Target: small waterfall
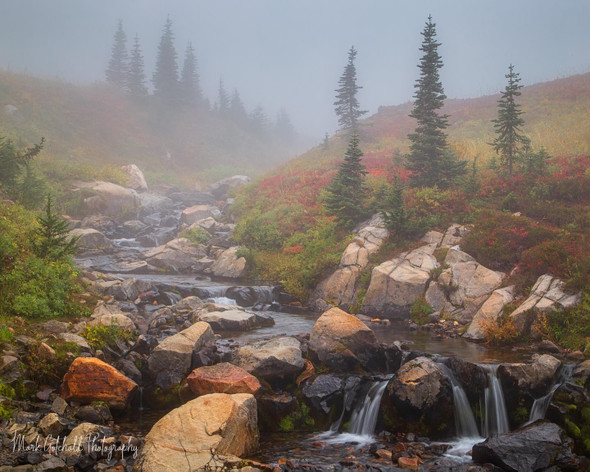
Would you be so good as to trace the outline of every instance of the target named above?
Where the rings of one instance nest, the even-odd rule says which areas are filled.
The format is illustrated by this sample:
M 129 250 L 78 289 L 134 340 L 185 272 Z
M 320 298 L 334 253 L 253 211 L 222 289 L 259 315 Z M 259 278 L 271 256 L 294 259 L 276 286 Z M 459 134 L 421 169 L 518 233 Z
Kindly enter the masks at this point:
M 350 433 L 358 435 L 369 435 L 373 434 L 375 429 L 382 397 L 390 380 L 381 380 L 373 383 L 369 389 L 363 403 L 358 405 L 353 412 L 351 417 L 349 431 Z
M 548 408 L 555 392 L 558 388 L 571 379 L 575 367 L 574 363 L 569 365 L 564 365 L 560 371 L 555 383 L 547 394 L 535 400 L 532 406 L 528 424 L 540 419 L 544 419 Z
M 509 425 L 507 412 L 502 389 L 499 379 L 497 375 L 498 365 L 488 364 L 484 364 L 480 366 L 487 371 L 488 382 L 488 386 L 485 390 L 484 398 L 485 404 L 484 413 L 482 416 L 482 433 L 485 438 L 495 433 L 503 433 L 509 431 Z
M 465 391 L 460 383 L 455 377 L 449 368 L 443 364 L 439 364 L 445 373 L 450 379 L 453 391 L 454 411 L 456 430 L 457 436 L 460 438 L 480 438 L 478 428 L 468 399 Z
M 329 431 L 337 433 L 340 429 L 343 419 L 345 415 L 346 411 L 348 411 L 350 406 L 354 400 L 357 393 L 357 388 L 347 388 L 345 392 L 342 407 L 342 411 L 338 419 L 333 422 Z

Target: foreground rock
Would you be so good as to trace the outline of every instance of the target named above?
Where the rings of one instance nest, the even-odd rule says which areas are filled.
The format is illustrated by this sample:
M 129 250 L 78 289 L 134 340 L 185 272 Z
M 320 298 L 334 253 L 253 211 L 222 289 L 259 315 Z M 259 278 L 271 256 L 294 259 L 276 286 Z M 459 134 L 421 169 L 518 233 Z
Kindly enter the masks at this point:
M 399 370 L 397 374 L 387 387 L 386 396 L 382 404 L 384 408 L 385 414 L 391 424 L 386 425 L 390 431 L 411 431 L 417 434 L 432 437 L 441 437 L 453 431 L 454 417 L 454 411 L 451 385 L 442 368 L 431 359 L 424 357 L 418 357 L 405 363 Z
M 138 385 L 111 366 L 96 358 L 85 358 L 79 357 L 71 364 L 70 368 L 64 377 L 61 395 L 65 400 L 89 404 L 96 401 L 101 401 L 107 404 L 109 408 L 118 409 L 124 409 L 129 403 L 138 389 Z
M 209 344 L 213 344 L 215 340 L 213 332 L 208 324 L 203 322 L 198 322 L 177 334 L 164 339 L 152 352 L 148 360 L 148 365 L 149 371 L 158 387 L 165 389 L 173 385 L 179 384 L 184 377 L 190 372 L 193 354 Z
M 576 471 L 581 470 L 579 459 L 572 452 L 573 442 L 560 427 L 552 423 L 541 420 L 517 430 L 488 438 L 484 442 L 474 445 L 472 451 L 473 460 L 478 463 L 491 463 L 507 471 L 514 472 L 531 472 L 549 469 L 553 470 Z
M 143 173 L 136 164 L 131 164 L 122 166 L 121 169 L 128 175 L 129 179 L 127 186 L 132 189 L 138 191 L 148 191 L 148 186 Z
M 535 398 L 545 395 L 553 384 L 557 376 L 558 371 L 562 365 L 561 361 L 550 355 L 547 354 L 534 357 L 533 363 L 523 363 L 501 364 L 498 369 L 498 374 L 502 382 L 503 387 L 507 391 L 509 396 L 514 396 L 519 393 L 525 392 L 530 394 Z
M 252 345 L 240 347 L 235 354 L 232 363 L 254 375 L 270 382 L 286 380 L 292 380 L 304 369 L 305 365 L 302 356 L 300 341 L 292 337 L 281 337 L 266 341 L 259 342 Z
M 238 247 L 231 247 L 222 252 L 212 265 L 212 266 L 207 269 L 208 272 L 217 277 L 237 279 L 242 277 L 245 275 L 247 262 L 245 258 L 238 255 Z
M 531 332 L 531 328 L 535 321 L 539 313 L 546 313 L 557 309 L 570 307 L 582 301 L 580 293 L 572 295 L 564 292 L 564 282 L 548 274 L 545 274 L 538 278 L 531 291 L 529 296 L 510 316 L 516 328 L 518 333 L 527 334 Z
M 310 337 L 309 348 L 319 361 L 331 368 L 346 370 L 351 370 L 359 363 L 365 367 L 370 367 L 375 361 L 379 353 L 379 346 L 376 336 L 372 330 L 356 317 L 336 308 L 332 308 L 320 316 L 313 327 Z
M 205 470 L 208 466 L 213 470 L 223 466 L 223 456 L 232 456 L 236 458 L 254 453 L 258 446 L 257 410 L 256 401 L 251 394 L 212 394 L 199 397 L 170 412 L 156 423 L 146 437 L 146 441 L 139 464 L 140 470 L 147 472 L 175 472 Z M 215 456 L 210 452 L 215 450 Z
M 77 238 L 77 246 L 78 250 L 103 250 L 112 248 L 112 242 L 101 232 L 92 228 L 77 228 L 70 231 L 68 235 L 68 239 Z
M 225 393 L 229 394 L 242 393 L 256 394 L 261 389 L 261 385 L 258 379 L 244 370 L 230 363 L 220 363 L 212 366 L 205 366 L 195 369 L 187 378 L 187 382 L 192 392 L 199 396 L 214 393 Z

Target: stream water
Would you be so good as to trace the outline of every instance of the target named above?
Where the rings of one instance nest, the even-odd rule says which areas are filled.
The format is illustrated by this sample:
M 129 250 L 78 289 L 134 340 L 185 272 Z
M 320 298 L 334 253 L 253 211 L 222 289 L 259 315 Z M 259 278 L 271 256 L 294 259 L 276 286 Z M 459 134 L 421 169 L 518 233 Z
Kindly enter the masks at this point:
M 370 325 L 381 343 L 399 341 L 408 345 L 409 349 L 444 356 L 456 356 L 471 362 L 486 365 L 489 386 L 482 403 L 485 413 L 479 427 L 474 419 L 472 409 L 461 385 L 450 375 L 456 412 L 457 440 L 448 444 L 448 456 L 460 463 L 471 459 L 467 454 L 473 444 L 493 433 L 507 430 L 507 418 L 500 385 L 496 376 L 496 363 L 528 360 L 528 354 L 502 349 L 491 349 L 456 338 L 452 339 L 438 339 L 426 331 L 409 329 L 407 324 L 399 322 L 388 325 Z M 354 401 L 352 411 L 347 413 L 347 430 L 342 430 L 344 407 L 340 417 L 327 432 L 318 434 L 278 434 L 266 435 L 261 438 L 261 449 L 257 459 L 267 462 L 275 462 L 280 457 L 312 459 L 314 463 L 328 466 L 352 457 L 359 463 L 388 464 L 382 459 L 377 459 L 368 452 L 369 445 L 378 440 L 375 436 L 381 400 L 390 378 L 375 379 L 361 391 L 364 396 L 344 399 L 345 404 Z M 255 300 L 247 310 L 261 310 L 274 319 L 274 325 L 245 332 L 220 332 L 221 337 L 245 344 L 280 335 L 293 335 L 311 332 L 318 315 L 303 311 L 288 313 L 275 301 L 273 287 L 262 285 L 243 285 L 238 287 L 249 287 L 255 295 Z M 152 274 L 134 274 L 111 271 L 122 278 L 132 277 L 156 284 L 160 290 L 170 294 L 171 299 L 192 295 L 221 304 L 236 304 L 235 290 L 236 286 L 226 281 L 188 275 Z M 117 421 L 121 431 L 145 434 L 166 411 L 136 410 Z M 118 268 L 109 255 L 78 260 L 80 267 L 104 270 L 109 267 Z M 119 240 L 122 251 L 129 251 L 129 260 L 133 260 L 142 250 L 135 248 L 132 240 Z M 535 417 L 544 413 L 546 408 L 544 399 L 538 399 L 539 405 L 535 412 Z

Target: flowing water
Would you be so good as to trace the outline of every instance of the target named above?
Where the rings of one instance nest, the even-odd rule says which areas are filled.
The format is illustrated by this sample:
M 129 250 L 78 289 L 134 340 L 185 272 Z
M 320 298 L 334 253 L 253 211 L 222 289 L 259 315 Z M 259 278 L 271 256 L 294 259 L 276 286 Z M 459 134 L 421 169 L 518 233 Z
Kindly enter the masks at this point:
M 532 406 L 528 424 L 540 419 L 544 419 L 548 408 L 550 404 L 554 394 L 558 388 L 571 379 L 575 368 L 575 364 L 563 365 L 556 380 L 556 381 L 547 394 L 535 400 Z
M 482 418 L 482 433 L 484 437 L 488 437 L 494 434 L 504 433 L 509 431 L 509 424 L 503 392 L 499 379 L 497 375 L 498 365 L 493 364 L 481 365 L 487 372 L 488 382 L 488 386 L 485 390 L 485 396 L 484 401 L 485 409 Z

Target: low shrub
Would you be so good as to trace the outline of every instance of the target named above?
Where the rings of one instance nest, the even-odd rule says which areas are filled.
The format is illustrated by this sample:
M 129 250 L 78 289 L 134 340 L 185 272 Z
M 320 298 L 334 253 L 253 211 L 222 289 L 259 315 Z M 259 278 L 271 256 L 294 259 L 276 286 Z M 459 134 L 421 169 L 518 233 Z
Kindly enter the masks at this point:
M 410 319 L 415 323 L 419 325 L 423 325 L 430 322 L 429 315 L 433 313 L 434 311 L 430 305 L 427 302 L 424 297 L 420 297 L 414 301 L 410 310 Z
M 102 349 L 106 346 L 112 347 L 116 345 L 117 341 L 121 340 L 126 341 L 133 338 L 134 334 L 132 330 L 124 328 L 116 324 L 112 324 L 107 326 L 100 325 L 96 326 L 87 326 L 82 335 L 93 349 Z

